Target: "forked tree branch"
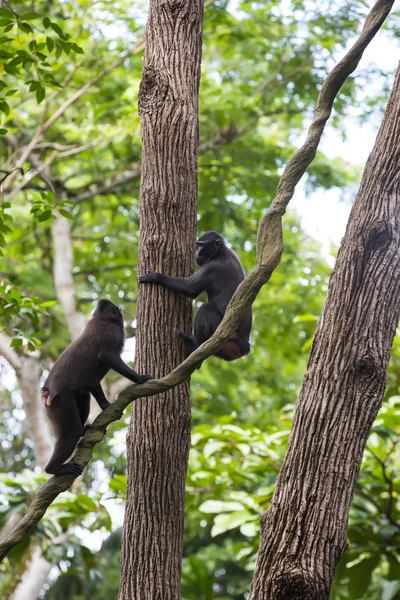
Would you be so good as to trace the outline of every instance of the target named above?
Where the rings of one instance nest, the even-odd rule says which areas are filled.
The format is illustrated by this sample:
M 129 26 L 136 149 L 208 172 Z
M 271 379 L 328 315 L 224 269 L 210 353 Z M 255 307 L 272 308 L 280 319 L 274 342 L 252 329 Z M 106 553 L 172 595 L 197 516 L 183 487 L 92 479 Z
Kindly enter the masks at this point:
M 361 34 L 351 49 L 329 74 L 323 84 L 318 98 L 313 120 L 310 126 L 306 141 L 288 162 L 279 183 L 276 196 L 260 222 L 257 238 L 256 259 L 256 266 L 238 287 L 229 305 L 223 320 L 213 336 L 209 339 L 168 375 L 158 380 L 151 380 L 140 386 L 130 386 L 120 394 L 117 400 L 97 417 L 93 424 L 93 429 L 88 431 L 78 445 L 73 459 L 85 468 L 91 459 L 94 446 L 103 439 L 107 426 L 121 417 L 126 407 L 134 400 L 167 391 L 186 380 L 202 362 L 216 351 L 236 330 L 241 318 L 250 307 L 262 286 L 267 283 L 280 260 L 283 250 L 282 217 L 293 194 L 296 186 L 315 156 L 318 145 L 326 123 L 331 113 L 333 102 L 345 80 L 356 68 L 364 51 L 385 20 L 393 5 L 394 0 L 378 0 L 367 17 Z M 62 492 L 70 487 L 75 477 L 70 475 L 51 478 L 40 488 L 25 515 L 10 534 L 0 544 L 0 560 L 4 558 L 12 547 L 29 535 L 40 520 L 53 500 Z

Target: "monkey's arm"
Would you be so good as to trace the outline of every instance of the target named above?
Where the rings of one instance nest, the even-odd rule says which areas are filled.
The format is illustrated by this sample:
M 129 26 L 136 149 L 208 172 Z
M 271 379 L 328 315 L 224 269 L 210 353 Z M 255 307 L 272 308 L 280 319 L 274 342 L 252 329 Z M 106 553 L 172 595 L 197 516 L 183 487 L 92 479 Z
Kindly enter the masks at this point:
M 157 283 L 162 285 L 173 292 L 178 293 L 191 298 L 195 298 L 201 294 L 207 287 L 207 278 L 205 269 L 201 269 L 190 277 L 184 278 L 173 277 L 156 272 L 150 272 L 138 278 L 140 283 Z
M 91 393 L 99 405 L 103 410 L 109 406 L 110 404 L 106 398 L 100 383 L 99 383 L 90 390 Z
M 137 384 L 141 384 L 150 379 L 153 379 L 153 376 L 148 374 L 144 375 L 140 375 L 133 370 L 127 365 L 126 365 L 117 352 L 113 351 L 105 350 L 101 350 L 98 356 L 99 360 L 105 364 L 108 368 L 113 370 L 130 380 Z

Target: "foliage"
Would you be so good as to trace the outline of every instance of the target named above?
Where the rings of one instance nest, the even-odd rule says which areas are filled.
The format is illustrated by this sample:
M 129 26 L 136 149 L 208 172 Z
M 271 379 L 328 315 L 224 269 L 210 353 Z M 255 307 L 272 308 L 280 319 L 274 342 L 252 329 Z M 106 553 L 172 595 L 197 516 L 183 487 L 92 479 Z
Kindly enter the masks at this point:
M 107 0 L 48 2 L 39 0 L 34 7 L 39 16 L 28 20 L 24 6 L 13 2 L 12 15 L 0 17 L 0 29 L 9 27 L 4 61 L 3 90 L 18 90 L 6 99 L 10 111 L 3 111 L 1 157 L 6 170 L 13 173 L 3 182 L 3 219 L 0 223 L 4 254 L 1 258 L 0 316 L 4 332 L 15 337 L 14 350 L 23 358 L 38 342 L 43 369 L 68 344 L 69 336 L 59 304 L 54 305 L 54 252 L 52 229 L 57 209 L 70 221 L 74 255 L 73 275 L 79 308 L 87 315 L 97 297 L 108 297 L 122 304 L 128 324 L 135 319 L 139 216 L 138 201 L 141 153 L 137 99 L 141 70 L 140 42 L 144 23 L 142 7 L 127 0 L 114 4 Z M 251 355 L 232 365 L 210 358 L 192 378 L 194 432 L 187 483 L 186 527 L 182 588 L 183 599 L 242 598 L 249 589 L 259 534 L 258 516 L 268 507 L 286 448 L 292 413 L 306 365 L 307 355 L 325 296 L 330 269 L 318 243 L 306 236 L 295 213 L 285 216 L 285 253 L 275 274 L 256 300 Z M 217 229 L 225 235 L 249 272 L 254 263 L 254 242 L 258 221 L 274 193 L 281 169 L 298 144 L 316 100 L 317 91 L 332 60 L 359 27 L 365 3 L 321 2 L 314 6 L 293 0 L 287 12 L 278 1 L 254 3 L 221 1 L 210 4 L 206 10 L 200 105 L 199 230 Z M 60 496 L 25 547 L 19 547 L 5 566 L 14 573 L 29 555 L 30 545 L 38 541 L 57 572 L 46 591 L 46 599 L 114 598 L 118 587 L 120 523 L 126 484 L 125 438 L 127 418 L 110 428 L 77 492 Z M 396 476 L 400 355 L 396 341 L 384 407 L 371 435 L 350 517 L 349 547 L 338 569 L 333 598 L 395 599 L 398 592 L 398 481 Z M 34 463 L 32 446 L 26 436 L 21 397 L 13 384 L 0 391 L 5 416 L 0 428 L 1 498 L 3 525 L 13 513 L 23 510 L 43 476 L 23 471 Z M 346 136 L 346 116 L 355 106 L 382 111 L 382 102 L 375 102 L 374 89 L 381 95 L 381 73 L 367 69 L 347 83 L 335 106 L 335 126 Z M 350 189 L 358 173 L 341 159 L 329 160 L 320 152 L 307 177 L 306 190 Z M 2 598 L 10 580 L 4 569 L 1 580 Z M 59 113 L 45 131 L 42 126 Z M 12 169 L 22 165 L 24 174 Z
M 11 108 L 9 102 L 10 97 L 21 97 L 25 91 L 22 85 L 35 94 L 37 103 L 41 103 L 46 98 L 46 88 L 61 89 L 62 83 L 55 78 L 55 65 L 60 58 L 62 54 L 68 55 L 72 52 L 83 54 L 83 50 L 71 38 L 70 34 L 65 32 L 60 25 L 61 20 L 55 17 L 43 16 L 37 12 L 22 9 L 5 3 L 0 10 L 0 73 L 3 77 L 0 81 L 0 112 L 9 117 Z M 7 129 L 0 129 L 0 135 L 7 134 Z

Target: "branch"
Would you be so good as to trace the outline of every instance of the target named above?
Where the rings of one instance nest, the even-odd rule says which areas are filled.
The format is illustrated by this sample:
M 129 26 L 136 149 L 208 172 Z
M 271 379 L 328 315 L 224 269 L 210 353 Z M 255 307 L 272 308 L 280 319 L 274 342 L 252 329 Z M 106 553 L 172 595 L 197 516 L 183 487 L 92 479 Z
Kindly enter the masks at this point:
M 21 369 L 22 365 L 21 359 L 18 355 L 10 345 L 12 340 L 4 333 L 0 332 L 0 354 L 10 365 L 17 373 Z
M 98 195 L 102 195 L 114 193 L 114 188 L 130 182 L 140 177 L 141 169 L 138 168 L 133 170 L 124 170 L 120 176 L 112 178 L 105 182 L 103 186 L 90 184 L 89 189 L 75 196 L 72 195 L 75 204 L 79 204 Z
M 92 80 L 88 82 L 71 96 L 43 123 L 42 122 L 33 137 L 22 153 L 19 159 L 19 163 L 22 165 L 28 158 L 36 146 L 42 139 L 45 133 L 58 118 L 64 114 L 67 109 L 81 98 L 89 89 L 95 85 L 110 73 L 121 65 L 127 58 L 140 52 L 144 47 L 144 43 L 143 38 L 140 38 L 134 46 L 111 65 L 103 70 L 99 75 Z M 10 184 L 14 178 L 11 176 L 8 183 Z
M 242 317 L 252 304 L 262 286 L 267 283 L 280 260 L 283 248 L 281 219 L 299 181 L 314 157 L 325 125 L 331 113 L 333 102 L 345 80 L 356 68 L 365 49 L 385 20 L 395 0 L 378 0 L 369 14 L 359 37 L 353 46 L 345 56 L 334 68 L 323 83 L 317 102 L 314 117 L 309 129 L 306 141 L 288 163 L 278 185 L 276 197 L 260 222 L 257 239 L 256 266 L 238 287 L 231 301 L 220 325 L 212 337 L 203 344 L 182 363 L 168 375 L 158 380 L 151 380 L 140 386 L 132 385 L 122 392 L 116 401 L 100 414 L 94 422 L 92 427 L 80 441 L 74 454 L 74 460 L 85 468 L 91 459 L 94 446 L 102 440 L 109 424 L 120 419 L 126 407 L 136 399 L 155 395 L 168 390 L 185 381 L 203 361 L 215 352 L 235 331 Z M 55 498 L 70 487 L 75 478 L 72 474 L 51 478 L 40 488 L 25 515 L 7 538 L 0 542 L 0 560 L 5 557 L 12 547 L 30 534 Z

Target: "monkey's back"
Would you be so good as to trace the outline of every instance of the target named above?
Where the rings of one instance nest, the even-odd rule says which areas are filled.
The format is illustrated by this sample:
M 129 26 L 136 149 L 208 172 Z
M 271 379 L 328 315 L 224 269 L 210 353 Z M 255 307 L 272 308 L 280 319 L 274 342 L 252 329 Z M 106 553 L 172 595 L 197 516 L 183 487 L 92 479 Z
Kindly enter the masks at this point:
M 69 345 L 61 354 L 55 363 L 48 376 L 44 385 L 49 389 L 52 398 L 58 393 L 68 390 L 76 391 L 81 390 L 89 391 L 93 386 L 101 381 L 110 369 L 99 360 L 98 356 L 101 350 L 114 350 L 120 354 L 124 343 L 124 330 L 116 324 L 101 320 L 91 319 L 80 337 Z
M 209 267 L 212 271 L 212 275 L 210 279 L 211 285 L 207 291 L 208 301 L 218 309 L 223 317 L 228 305 L 237 288 L 246 276 L 239 258 L 232 250 L 228 249 L 228 251 L 223 258 L 215 262 L 211 261 Z M 240 321 L 238 329 L 244 336 L 248 337 L 250 333 L 252 325 L 252 309 L 250 308 Z
M 207 290 L 208 301 L 214 304 L 223 316 L 228 305 L 238 286 L 243 280 L 245 276 L 243 268 L 239 259 L 235 253 L 229 249 L 225 256 L 217 261 L 211 261 L 208 268 L 212 271 L 211 284 Z

